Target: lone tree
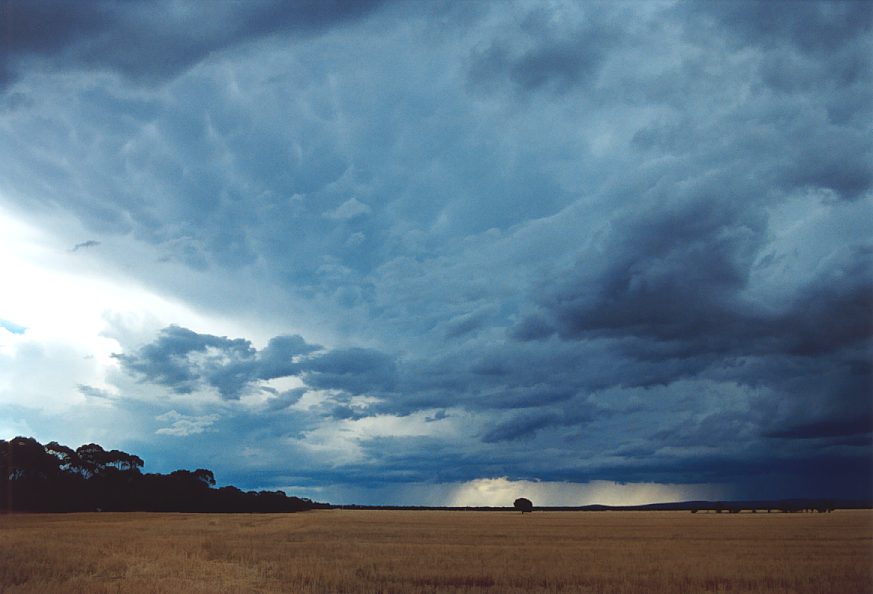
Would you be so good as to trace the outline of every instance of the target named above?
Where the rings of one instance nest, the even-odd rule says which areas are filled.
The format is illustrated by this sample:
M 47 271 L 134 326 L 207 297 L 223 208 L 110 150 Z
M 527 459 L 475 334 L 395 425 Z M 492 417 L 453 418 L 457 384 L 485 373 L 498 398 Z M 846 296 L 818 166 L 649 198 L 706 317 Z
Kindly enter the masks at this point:
M 531 513 L 533 510 L 533 504 L 529 499 L 525 498 L 519 498 L 514 501 L 514 508 L 522 512 L 522 514 L 526 512 Z

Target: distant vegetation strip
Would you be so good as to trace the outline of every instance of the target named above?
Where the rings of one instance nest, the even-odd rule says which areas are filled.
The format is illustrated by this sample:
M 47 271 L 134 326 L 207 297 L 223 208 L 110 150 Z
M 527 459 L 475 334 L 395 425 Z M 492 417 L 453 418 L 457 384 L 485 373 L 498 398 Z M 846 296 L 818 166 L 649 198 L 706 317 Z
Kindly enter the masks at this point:
M 53 442 L 43 445 L 33 438 L 17 437 L 9 441 L 0 440 L 0 511 L 47 512 L 110 511 L 205 512 L 292 512 L 331 507 L 305 498 L 290 497 L 281 491 L 244 491 L 232 486 L 217 488 L 213 473 L 208 469 L 179 470 L 166 474 L 142 473 L 143 459 L 119 450 L 106 451 L 98 444 L 88 444 L 75 449 Z
M 44 445 L 30 437 L 17 437 L 9 441 L 0 439 L 0 512 L 154 511 L 159 512 L 257 512 L 268 513 L 302 511 L 316 509 L 443 511 L 518 511 L 519 507 L 465 506 L 406 506 L 334 505 L 286 495 L 283 491 L 244 491 L 232 486 L 217 488 L 213 473 L 208 469 L 177 470 L 168 474 L 142 473 L 143 460 L 135 455 L 117 450 L 108 451 L 97 444 L 85 444 L 74 450 L 55 441 Z M 872 500 L 822 499 L 796 499 L 737 501 L 694 501 L 628 506 L 589 505 L 583 506 L 542 506 L 530 508 L 537 511 L 680 511 L 719 513 L 760 512 L 828 512 L 838 509 L 872 509 Z

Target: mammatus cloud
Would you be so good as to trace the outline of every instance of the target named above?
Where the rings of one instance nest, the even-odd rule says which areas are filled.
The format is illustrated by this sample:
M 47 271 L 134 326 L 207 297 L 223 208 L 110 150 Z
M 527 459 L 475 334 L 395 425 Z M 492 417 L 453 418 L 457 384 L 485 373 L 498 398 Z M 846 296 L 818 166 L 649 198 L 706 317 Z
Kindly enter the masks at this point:
M 595 481 L 673 486 L 725 483 L 742 497 L 873 492 L 869 470 L 873 451 L 873 151 L 869 131 L 873 107 L 873 13 L 861 2 L 804 2 L 788 10 L 778 2 L 438 4 L 425 11 L 404 3 L 318 2 L 200 5 L 29 2 L 0 8 L 11 32 L 0 67 L 0 202 L 46 232 L 56 256 L 0 220 L 0 268 L 6 274 L 0 312 L 28 332 L 0 331 L 0 377 L 30 378 L 25 396 L 0 384 L 2 398 L 42 412 L 14 414 L 34 426 L 73 429 L 46 416 L 59 402 L 109 435 L 129 425 L 146 447 L 157 447 L 155 418 L 174 410 L 157 428 L 191 444 L 190 454 L 215 451 L 235 484 L 256 487 L 284 484 L 384 497 L 404 485 L 440 485 L 442 501 L 486 476 L 592 489 Z M 138 298 L 145 290 L 186 306 L 177 309 Z M 67 253 L 93 244 L 102 244 L 83 259 Z M 81 272 L 73 283 L 58 276 L 69 269 Z
M 353 197 L 346 201 L 336 208 L 325 213 L 324 216 L 329 219 L 336 220 L 349 220 L 362 215 L 370 213 L 372 210 L 370 207 Z
M 599 70 L 624 34 L 605 13 L 585 10 L 583 15 L 565 14 L 567 21 L 558 23 L 541 15 L 532 14 L 523 27 L 521 34 L 517 31 L 500 36 L 485 47 L 474 50 L 470 57 L 469 82 L 471 86 L 489 88 L 506 84 L 521 94 L 541 91 L 563 93 L 575 87 L 591 88 L 596 84 Z

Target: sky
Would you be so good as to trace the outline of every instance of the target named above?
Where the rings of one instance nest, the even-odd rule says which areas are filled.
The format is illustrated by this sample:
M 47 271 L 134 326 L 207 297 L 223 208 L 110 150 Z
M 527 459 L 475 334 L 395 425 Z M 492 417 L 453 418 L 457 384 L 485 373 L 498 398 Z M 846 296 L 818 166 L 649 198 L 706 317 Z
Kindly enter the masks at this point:
M 457 505 L 508 505 L 525 495 L 537 505 L 632 504 L 677 500 L 873 496 L 873 9 L 869 2 L 678 2 L 223 1 L 77 2 L 13 0 L 0 5 L 0 439 L 24 435 L 74 446 L 92 442 L 138 454 L 151 472 L 209 467 L 219 482 L 338 503 Z

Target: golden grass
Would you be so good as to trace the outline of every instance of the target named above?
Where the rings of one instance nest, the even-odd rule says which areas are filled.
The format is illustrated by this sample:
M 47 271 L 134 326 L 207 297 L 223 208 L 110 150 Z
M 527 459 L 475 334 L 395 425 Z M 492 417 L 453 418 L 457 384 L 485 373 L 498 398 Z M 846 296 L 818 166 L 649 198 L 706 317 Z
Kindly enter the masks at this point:
M 434 592 L 544 593 L 548 592 L 643 593 L 752 592 L 833 594 L 873 592 L 873 511 L 840 511 L 830 514 L 696 514 L 673 512 L 537 512 L 530 514 L 487 512 L 332 511 L 280 515 L 110 514 L 28 515 L 0 516 L 0 593 L 33 592 L 48 593 L 169 592 L 429 593 Z

